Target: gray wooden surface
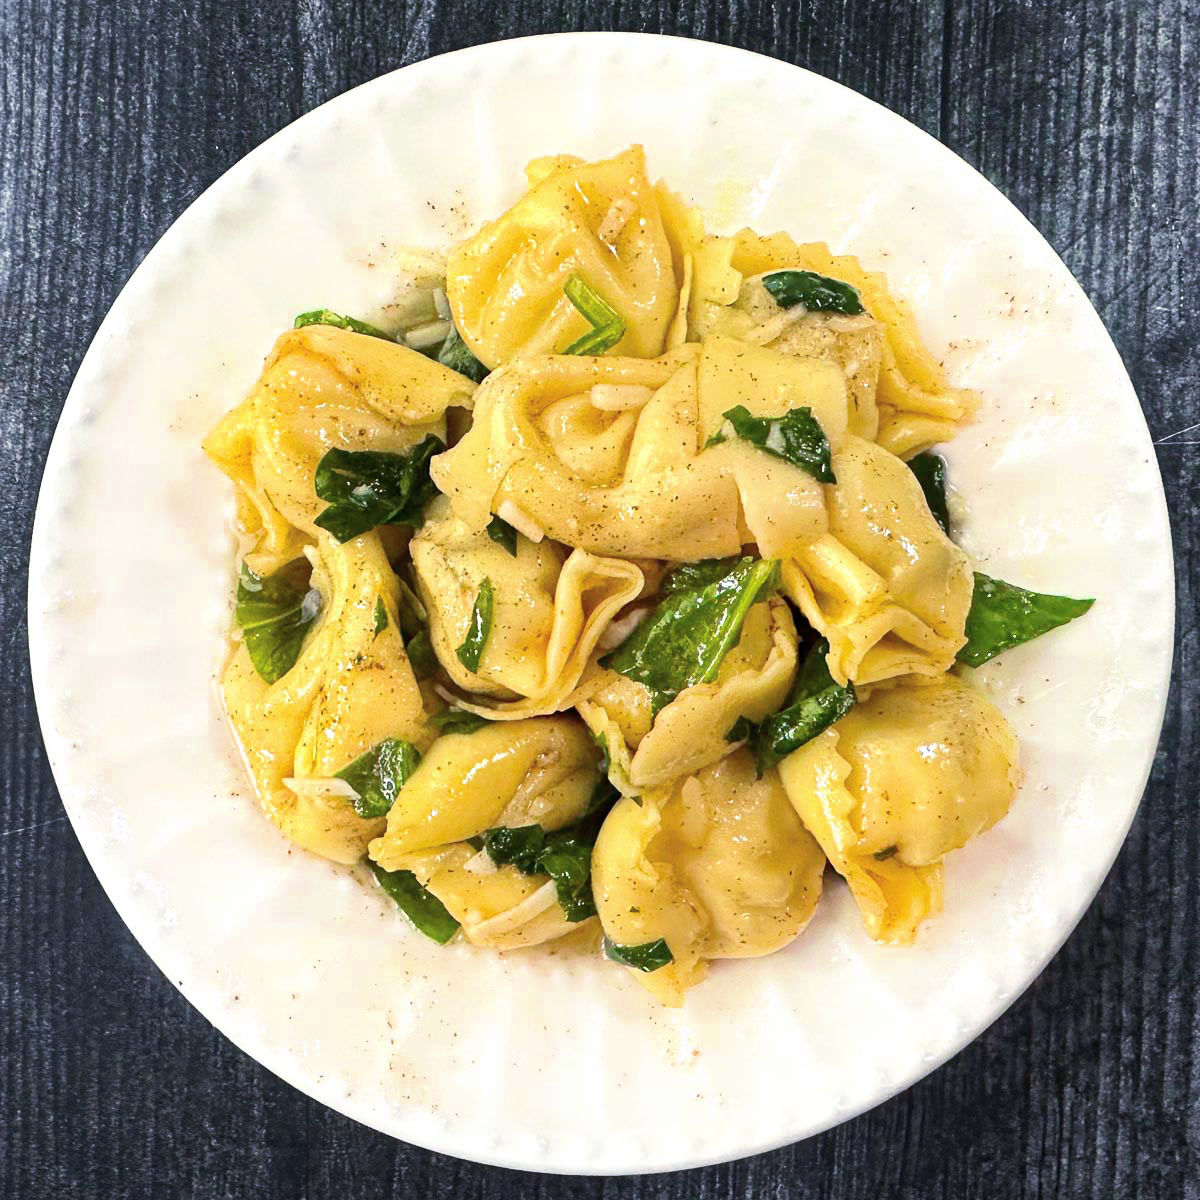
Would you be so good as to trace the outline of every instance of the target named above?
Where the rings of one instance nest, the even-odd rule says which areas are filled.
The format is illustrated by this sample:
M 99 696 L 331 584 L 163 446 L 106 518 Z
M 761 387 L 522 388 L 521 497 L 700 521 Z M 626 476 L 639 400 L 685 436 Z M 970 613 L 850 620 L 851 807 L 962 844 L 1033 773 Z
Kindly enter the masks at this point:
M 463 45 L 527 33 L 600 27 L 670 32 L 733 43 L 815 69 L 879 100 L 941 138 L 1003 189 L 1056 246 L 1096 304 L 1132 372 L 1156 440 L 1200 421 L 1200 100 L 1200 5 L 1194 0 L 803 0 L 59 0 L 0 0 L 0 483 L 0 1196 L 15 1197 L 280 1198 L 652 1197 L 661 1200 L 730 1197 L 1199 1197 L 1200 845 L 1196 603 L 1199 434 L 1158 446 L 1176 536 L 1179 632 L 1171 706 L 1150 789 L 1116 868 L 1075 934 L 1026 996 L 972 1047 L 907 1093 L 825 1136 L 750 1161 L 678 1175 L 607 1181 L 526 1176 L 457 1162 L 385 1139 L 308 1101 L 233 1048 L 187 1005 L 133 942 L 94 879 L 67 824 L 42 752 L 30 690 L 23 612 L 28 544 L 41 464 L 70 380 L 97 325 L 128 274 L 188 202 L 265 136 L 334 94 L 396 66 Z

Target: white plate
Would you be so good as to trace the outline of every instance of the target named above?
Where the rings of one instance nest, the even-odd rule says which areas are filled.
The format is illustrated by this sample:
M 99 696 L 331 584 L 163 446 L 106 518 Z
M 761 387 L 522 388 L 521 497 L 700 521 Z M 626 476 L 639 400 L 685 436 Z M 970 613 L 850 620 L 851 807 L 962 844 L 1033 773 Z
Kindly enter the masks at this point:
M 37 515 L 30 580 L 30 638 L 38 703 L 49 756 L 75 831 L 116 908 L 163 972 L 234 1042 L 288 1081 L 331 1107 L 405 1140 L 465 1158 L 544 1171 L 613 1173 L 689 1167 L 767 1149 L 831 1127 L 908 1085 L 975 1038 L 1028 985 L 1070 931 L 1112 864 L 1144 787 L 1164 708 L 1173 630 L 1172 562 L 1164 499 L 1147 430 L 1126 373 L 1098 318 L 1051 248 L 982 177 L 906 121 L 827 80 L 772 60 L 705 43 L 634 35 L 567 35 L 482 46 L 412 66 L 357 89 L 299 120 L 243 160 L 187 210 L 142 264 L 105 320 L 76 378 L 52 447 Z M 273 339 L 297 311 L 320 306 L 377 317 L 395 289 L 390 247 L 446 243 L 517 196 L 526 159 L 553 151 L 606 155 L 636 140 L 647 145 L 652 170 L 726 222 L 827 240 L 887 270 L 958 383 L 981 389 L 986 405 L 949 453 L 968 548 L 988 572 L 1037 588 L 1099 598 L 1091 615 L 979 672 L 1020 733 L 1026 782 L 1008 819 L 948 862 L 945 915 L 929 924 L 914 950 L 882 949 L 866 939 L 844 886 L 831 885 L 809 930 L 783 954 L 719 966 L 679 1012 L 656 1009 L 638 985 L 609 964 L 433 946 L 351 873 L 289 848 L 257 810 L 217 711 L 215 688 L 232 593 L 231 488 L 200 455 L 200 437 L 252 382 Z

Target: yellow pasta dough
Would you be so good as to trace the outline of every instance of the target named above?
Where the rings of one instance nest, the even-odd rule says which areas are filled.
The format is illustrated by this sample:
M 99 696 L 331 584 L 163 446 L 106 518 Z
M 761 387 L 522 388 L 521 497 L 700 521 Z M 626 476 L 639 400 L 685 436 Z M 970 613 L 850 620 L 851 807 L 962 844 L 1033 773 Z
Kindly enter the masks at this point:
M 699 772 L 681 778 L 669 789 L 619 801 L 608 817 L 597 840 L 593 858 L 593 879 L 598 913 L 607 938 L 618 946 L 641 946 L 663 939 L 673 955 L 670 964 L 652 972 L 632 972 L 663 1003 L 679 1005 L 686 989 L 703 979 L 709 960 L 771 954 L 795 938 L 810 919 L 820 896 L 824 855 L 797 818 L 774 771 L 757 778 L 753 759 L 744 749 Z
M 222 677 L 225 706 L 265 811 L 287 837 L 302 847 L 339 862 L 352 862 L 361 857 L 370 839 L 381 831 L 382 820 L 360 818 L 351 806 L 352 790 L 332 776 L 386 738 L 400 738 L 423 750 L 434 736 L 395 618 L 380 633 L 375 631 L 377 604 L 394 615 L 399 587 L 375 532 L 340 545 L 324 533 L 311 553 L 314 565 L 312 583 L 324 599 L 321 616 L 292 669 L 270 685 L 257 674 L 244 644 L 237 647 Z
M 795 407 L 809 407 L 833 443 L 840 440 L 846 423 L 846 390 L 837 368 L 823 360 L 795 358 L 719 338 L 697 351 L 683 348 L 655 360 L 568 357 L 530 358 L 495 373 L 479 389 L 474 423 L 464 439 L 433 463 L 432 476 L 469 529 L 482 530 L 494 512 L 534 537 L 546 536 L 594 554 L 670 559 L 735 555 L 746 542 L 757 541 L 766 554 L 787 553 L 819 537 L 827 523 L 821 484 L 796 465 L 732 438 L 714 447 L 706 444 L 722 424 L 724 412 L 741 405 L 757 416 L 779 416 Z
M 533 945 L 574 932 L 580 925 L 568 921 L 559 904 L 554 883 L 546 875 L 521 873 L 515 866 L 492 864 L 465 841 L 497 826 L 519 827 L 537 824 L 549 832 L 571 824 L 583 815 L 600 778 L 597 748 L 581 724 L 573 718 L 554 717 L 485 725 L 475 732 L 440 736 L 404 786 L 389 814 L 385 833 L 370 844 L 370 855 L 384 870 L 410 870 L 459 922 L 469 941 L 503 950 Z
M 798 244 L 785 233 L 763 236 L 746 229 L 729 238 L 706 238 L 697 251 L 689 310 L 689 333 L 694 339 L 721 332 L 790 353 L 821 354 L 837 362 L 845 372 L 851 396 L 850 432 L 873 440 L 904 459 L 952 437 L 979 404 L 974 392 L 948 387 L 942 369 L 921 340 L 913 315 L 904 303 L 893 296 L 882 273 L 866 271 L 855 256 L 833 254 L 825 243 Z M 760 275 L 789 268 L 807 270 L 848 283 L 858 291 L 867 314 L 852 316 L 780 309 L 761 286 Z
M 313 480 L 319 460 L 332 448 L 405 452 L 430 435 L 446 440 L 445 411 L 451 405 L 470 406 L 474 385 L 470 380 L 409 349 L 384 340 L 330 326 L 314 325 L 282 333 L 267 359 L 261 375 L 248 397 L 222 420 L 206 439 L 204 449 L 237 486 L 240 526 L 257 541 L 249 564 L 258 572 L 270 572 L 293 557 L 316 535 L 315 519 L 326 506 L 315 494 Z
M 1015 736 L 1000 712 L 979 692 L 949 674 L 935 680 L 876 688 L 843 719 L 789 756 L 778 769 L 788 795 L 806 828 L 815 836 L 835 869 L 847 879 L 869 935 L 884 942 L 911 942 L 922 920 L 941 909 L 943 857 L 997 822 L 1010 808 L 1019 777 Z
M 737 643 L 722 662 L 715 681 L 687 687 L 652 719 L 648 689 L 621 674 L 595 665 L 575 696 L 577 710 L 594 733 L 602 736 L 618 771 L 613 779 L 621 790 L 631 794 L 660 785 L 712 763 L 731 752 L 737 744 L 726 737 L 740 717 L 757 723 L 780 707 L 787 696 L 795 674 L 797 658 L 797 632 L 787 604 L 779 597 L 751 607 Z
M 625 334 L 616 347 L 617 353 L 647 358 L 660 354 L 679 299 L 671 250 L 659 211 L 658 194 L 647 178 L 642 148 L 636 146 L 612 158 L 590 164 L 568 156 L 538 160 L 528 168 L 530 188 L 510 210 L 453 250 L 448 260 L 447 291 L 455 322 L 471 352 L 490 369 L 522 355 L 561 351 L 590 327 L 564 294 L 564 285 L 571 274 L 580 274 L 603 295 L 625 321 Z
M 470 710 L 499 719 L 514 719 L 558 711 L 578 681 L 597 642 L 618 610 L 642 592 L 643 574 L 635 564 L 623 560 L 599 558 L 579 549 L 568 553 L 555 543 L 516 536 L 514 555 L 483 532 L 473 532 L 452 511 L 448 501 L 440 499 L 430 506 L 428 521 L 409 546 L 421 596 L 428 612 L 433 646 L 444 669 L 459 688 L 491 699 L 462 703 Z M 489 580 L 496 598 L 491 630 L 477 671 L 467 670 L 455 653 L 466 637 L 476 599 L 484 580 Z
M 965 625 L 974 583 L 968 557 L 950 541 L 935 521 L 917 481 L 902 461 L 869 441 L 849 436 L 832 459 L 838 482 L 826 489 L 830 531 L 783 564 L 784 589 L 812 626 L 830 641 L 829 666 L 834 679 L 864 684 L 909 673 L 932 675 L 948 670 L 965 640 Z

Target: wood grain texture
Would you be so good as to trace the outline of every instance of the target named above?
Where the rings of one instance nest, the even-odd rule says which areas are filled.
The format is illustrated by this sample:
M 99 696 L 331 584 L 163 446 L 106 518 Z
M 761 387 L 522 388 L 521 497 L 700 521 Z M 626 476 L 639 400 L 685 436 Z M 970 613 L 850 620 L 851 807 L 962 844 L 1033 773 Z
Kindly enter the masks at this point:
M 308 108 L 383 71 L 459 46 L 527 33 L 598 28 L 667 32 L 737 44 L 806 66 L 875 98 L 944 140 L 1006 192 L 1056 246 L 1099 309 L 1129 366 L 1157 440 L 1200 421 L 1200 247 L 1195 203 L 1200 192 L 1200 5 L 1194 0 L 938 0 L 463 0 L 0 0 L 0 479 L 5 499 L 0 518 L 0 814 L 0 1196 L 320 1200 L 331 1197 L 713 1200 L 724 1198 L 1200 1197 L 1200 878 L 1197 596 L 1200 436 L 1158 445 L 1176 539 L 1179 639 L 1170 709 L 1150 788 L 1115 870 L 1072 938 L 1024 998 L 973 1046 L 905 1094 L 826 1135 L 749 1161 L 677 1175 L 611 1181 L 527 1176 L 460 1163 L 383 1138 L 307 1100 L 242 1055 L 190 1008 L 132 940 L 99 888 L 64 818 L 36 731 L 25 641 L 24 596 L 29 537 L 41 465 L 68 386 L 92 333 L 129 273 L 186 204 L 247 151 Z

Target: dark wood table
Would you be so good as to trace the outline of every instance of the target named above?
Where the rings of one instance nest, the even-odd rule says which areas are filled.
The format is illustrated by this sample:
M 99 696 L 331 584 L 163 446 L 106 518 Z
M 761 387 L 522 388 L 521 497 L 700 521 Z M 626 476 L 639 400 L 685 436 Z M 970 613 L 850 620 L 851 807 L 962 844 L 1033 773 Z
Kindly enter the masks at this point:
M 596 1198 L 1154 1197 L 1200 1196 L 1200 709 L 1197 619 L 1198 432 L 1172 437 L 1200 420 L 1200 5 L 1194 0 L 773 0 L 4 0 L 0 5 L 0 382 L 0 623 L 0 1193 L 6 1197 L 179 1197 L 272 1200 L 565 1197 Z M 548 1178 L 468 1165 L 382 1137 L 309 1101 L 240 1053 L 193 1011 L 132 940 L 95 880 L 64 816 L 40 743 L 30 687 L 24 616 L 28 545 L 41 468 L 69 384 L 95 328 L 132 269 L 187 204 L 248 150 L 308 109 L 379 72 L 469 44 L 536 32 L 586 29 L 654 30 L 732 43 L 814 69 L 877 99 L 943 140 L 996 183 L 1049 238 L 1095 303 L 1130 368 L 1156 441 L 1176 538 L 1179 632 L 1171 704 L 1149 791 L 1112 875 L 1066 946 L 1024 997 L 975 1044 L 907 1093 L 826 1135 L 749 1161 L 677 1175 L 618 1180 Z

